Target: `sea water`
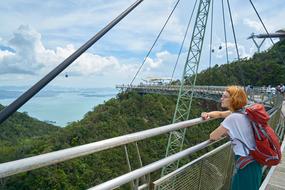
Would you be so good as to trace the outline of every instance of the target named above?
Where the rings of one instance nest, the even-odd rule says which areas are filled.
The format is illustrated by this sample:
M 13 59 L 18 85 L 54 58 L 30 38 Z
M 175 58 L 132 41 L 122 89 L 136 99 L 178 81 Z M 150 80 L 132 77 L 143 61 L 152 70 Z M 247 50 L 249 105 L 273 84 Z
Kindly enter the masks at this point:
M 118 92 L 116 89 L 110 88 L 83 89 L 82 89 L 58 89 L 54 90 L 46 90 L 40 93 L 31 99 L 17 111 L 26 112 L 30 116 L 45 122 L 54 124 L 61 127 L 65 127 L 69 123 L 75 121 L 81 120 L 88 111 L 92 111 L 94 107 L 116 96 Z M 0 104 L 6 106 L 13 102 L 22 92 L 19 90 L 5 90 L 0 88 Z

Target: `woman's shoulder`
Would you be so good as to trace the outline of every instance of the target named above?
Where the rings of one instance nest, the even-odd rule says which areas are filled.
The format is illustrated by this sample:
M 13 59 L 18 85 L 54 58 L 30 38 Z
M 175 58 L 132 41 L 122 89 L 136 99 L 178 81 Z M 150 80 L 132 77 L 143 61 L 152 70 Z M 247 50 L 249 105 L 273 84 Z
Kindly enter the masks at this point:
M 246 119 L 247 118 L 245 114 L 238 112 L 232 112 L 229 116 L 224 119 L 230 120 L 241 119 Z
M 249 121 L 247 116 L 245 114 L 241 113 L 234 112 L 232 113 L 227 117 L 224 120 L 221 124 L 225 127 L 228 128 L 228 129 L 233 127 L 234 126 L 240 126 L 240 125 L 244 126 L 248 126 Z
M 245 114 L 241 112 L 233 112 L 229 115 L 235 116 L 233 117 L 238 117 L 246 115 Z

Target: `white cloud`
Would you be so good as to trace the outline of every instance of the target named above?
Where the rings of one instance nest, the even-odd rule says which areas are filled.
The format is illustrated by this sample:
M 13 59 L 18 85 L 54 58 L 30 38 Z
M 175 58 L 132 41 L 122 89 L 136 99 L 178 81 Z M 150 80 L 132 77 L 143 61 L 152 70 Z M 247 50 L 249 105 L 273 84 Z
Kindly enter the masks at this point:
M 41 69 L 42 65 L 36 62 L 34 53 L 37 48 L 40 48 L 41 45 L 39 39 L 41 38 L 39 33 L 31 29 L 27 26 L 20 26 L 19 28 L 14 34 L 13 38 L 9 41 L 9 45 L 17 52 L 12 54 L 13 53 L 5 54 L 2 50 L 1 54 L 4 56 L 1 56 L 0 63 L 0 69 L 1 67 L 0 73 L 20 73 L 33 74 L 35 70 Z
M 243 20 L 243 23 L 248 26 L 254 29 L 259 32 L 263 32 L 264 30 L 261 23 L 258 21 L 247 18 Z
M 14 55 L 14 53 L 7 50 L 3 50 L 5 51 L 0 51 L 0 62 L 2 58 L 3 59 L 5 57 L 9 57 Z
M 0 6 L 0 19 L 1 23 L 0 38 L 1 45 L 13 47 L 16 52 L 9 52 L 9 50 L 0 50 L 0 63 L 1 83 L 4 73 L 22 73 L 29 74 L 27 77 L 44 75 L 61 62 L 92 36 L 134 2 L 133 0 L 109 1 L 100 0 L 90 1 L 83 0 L 73 1 L 69 0 L 63 1 L 48 1 L 41 2 L 32 0 L 28 2 L 17 0 L 10 0 Z M 127 82 L 135 73 L 144 56 L 151 46 L 176 2 L 175 0 L 151 1 L 144 1 L 110 31 L 65 71 L 77 77 L 87 76 L 90 80 L 94 75 L 103 77 L 101 81 L 117 81 L 113 78 L 117 77 L 118 83 L 123 77 Z M 176 60 L 175 52 L 181 41 L 194 1 L 182 0 L 173 15 L 153 50 L 144 67 L 141 75 L 169 75 Z M 263 31 L 258 23 L 258 19 L 249 3 L 242 4 L 238 1 L 232 1 L 231 5 L 239 48 L 241 57 L 251 56 L 256 49 L 252 41 L 245 39 L 253 32 L 257 33 Z M 267 27 L 270 32 L 283 28 L 282 22 L 285 15 L 285 4 L 279 0 L 260 0 L 256 6 Z M 222 45 L 223 33 L 221 9 L 221 4 L 214 4 L 215 13 L 214 24 L 214 33 L 213 44 Z M 225 57 L 225 47 L 221 50 L 215 50 L 215 57 L 219 65 Z M 228 14 L 226 9 L 228 42 L 233 40 Z M 27 24 L 36 28 L 36 30 L 21 28 L 11 37 L 12 31 L 22 24 Z M 234 43 L 229 43 L 230 61 L 236 58 Z M 190 27 L 189 34 L 185 42 L 185 47 L 189 45 L 193 27 Z M 208 53 L 201 57 L 202 62 L 208 62 L 209 56 L 208 50 L 202 50 Z M 210 41 L 207 33 L 205 39 L 205 44 Z M 264 47 L 268 47 L 270 43 L 264 43 Z M 6 39 L 12 39 L 9 45 Z M 186 60 L 181 58 L 182 65 Z M 193 24 L 195 17 L 195 13 L 192 22 Z M 210 31 L 208 27 L 206 32 Z
M 252 48 L 247 48 L 241 44 L 237 44 L 238 49 L 240 57 L 241 58 L 249 57 L 253 55 L 254 51 Z M 226 43 L 221 43 L 221 49 L 218 48 L 220 47 L 214 47 L 215 50 L 214 55 L 218 58 L 224 58 L 226 55 Z M 237 60 L 237 54 L 236 47 L 235 43 L 229 42 L 227 44 L 228 51 L 228 55 L 231 56 L 235 56 Z
M 146 59 L 146 63 L 149 71 L 151 69 L 160 67 L 163 63 L 167 63 L 167 62 L 171 56 L 171 54 L 167 51 L 161 51 L 163 52 L 158 52 L 155 54 L 155 58 L 153 59 L 149 57 Z
M 77 50 L 72 44 L 67 45 L 64 47 L 58 47 L 54 50 L 45 48 L 41 40 L 41 35 L 36 31 L 28 26 L 20 26 L 18 30 L 14 34 L 13 38 L 8 42 L 14 49 L 15 53 L 10 52 L 6 50 L 4 51 L 0 51 L 0 74 L 10 74 L 14 73 L 21 74 L 42 75 L 50 71 L 59 64 L 66 58 Z M 113 56 L 102 56 L 98 55 L 88 52 L 86 52 L 79 57 L 67 70 L 74 75 L 79 76 L 87 76 L 99 74 L 104 76 L 104 73 L 111 73 L 118 76 L 118 73 L 123 72 L 134 71 L 134 66 L 126 64 L 121 64 L 117 58 Z

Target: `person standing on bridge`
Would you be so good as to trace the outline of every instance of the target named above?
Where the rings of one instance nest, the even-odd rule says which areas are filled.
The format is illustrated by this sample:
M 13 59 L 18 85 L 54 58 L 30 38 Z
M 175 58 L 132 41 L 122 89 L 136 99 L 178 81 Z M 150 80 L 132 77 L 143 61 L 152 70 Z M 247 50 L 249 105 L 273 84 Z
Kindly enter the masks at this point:
M 223 93 L 221 100 L 221 107 L 229 110 L 227 111 L 222 111 L 202 112 L 201 114 L 202 118 L 206 120 L 212 118 L 225 118 L 218 128 L 213 131 L 210 135 L 210 140 L 217 140 L 224 136 L 229 136 L 232 142 L 233 151 L 235 155 L 236 162 L 231 186 L 231 190 L 258 190 L 261 183 L 262 171 L 262 166 L 254 160 L 249 157 L 249 151 L 244 147 L 243 142 L 250 149 L 254 149 L 255 145 L 255 142 L 251 125 L 249 120 L 245 114 L 241 113 L 247 103 L 247 96 L 243 88 L 236 86 L 229 86 Z

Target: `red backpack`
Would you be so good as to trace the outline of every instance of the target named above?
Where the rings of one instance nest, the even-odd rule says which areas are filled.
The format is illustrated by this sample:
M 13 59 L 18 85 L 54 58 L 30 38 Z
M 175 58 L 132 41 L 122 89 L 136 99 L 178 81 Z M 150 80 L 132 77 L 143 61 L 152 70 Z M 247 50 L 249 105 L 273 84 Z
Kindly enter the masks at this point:
M 251 123 L 255 140 L 256 146 L 254 150 L 250 150 L 250 155 L 259 163 L 263 165 L 271 166 L 279 164 L 281 160 L 281 149 L 279 141 L 279 139 L 272 128 L 267 123 L 270 118 L 270 117 L 262 104 L 255 104 L 245 109 L 245 111 Z

